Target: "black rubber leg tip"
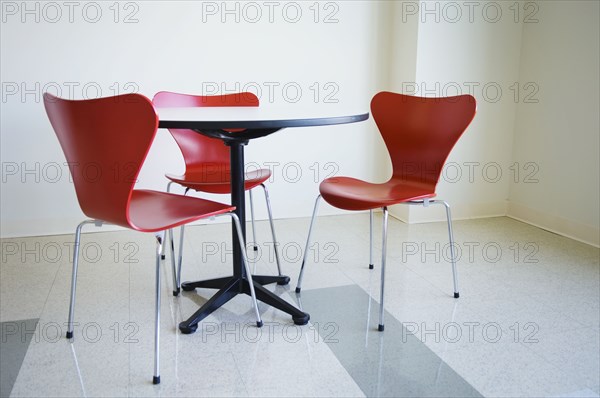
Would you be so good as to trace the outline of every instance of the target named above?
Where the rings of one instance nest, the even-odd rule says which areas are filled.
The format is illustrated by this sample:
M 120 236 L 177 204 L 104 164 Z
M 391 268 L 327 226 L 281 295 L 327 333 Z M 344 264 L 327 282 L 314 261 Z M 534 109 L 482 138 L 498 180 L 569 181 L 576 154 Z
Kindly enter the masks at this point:
M 373 264 L 369 264 L 369 269 L 374 269 L 374 265 Z
M 277 282 L 277 284 L 283 286 L 289 284 L 290 280 L 290 278 L 286 276 L 287 277 L 285 277 L 281 280 Z
M 69 330 L 66 334 L 66 338 L 68 339 L 72 339 L 73 337 L 73 332 L 69 332 Z
M 301 292 L 301 288 L 300 287 L 296 287 L 295 289 L 295 293 L 299 294 Z
M 178 290 L 175 290 L 172 292 L 174 297 L 177 297 L 179 295 L 180 291 L 180 289 L 176 289 Z
M 256 251 L 258 251 L 258 246 L 254 245 L 256 246 L 253 246 L 253 250 Z
M 161 260 L 165 260 L 166 257 L 163 253 L 161 256 Z
M 383 330 L 384 332 L 384 325 L 379 324 L 378 327 L 378 331 L 382 332 Z
M 182 284 L 181 287 L 182 290 L 187 292 L 192 291 L 196 290 L 195 289 L 194 287 L 187 286 L 186 284 Z
M 257 321 L 257 323 L 256 323 L 258 328 L 261 328 L 263 325 L 263 321 L 261 320 L 262 321 Z
M 308 313 L 304 313 L 304 316 L 298 317 L 293 317 L 294 324 L 302 326 L 302 325 L 306 325 L 310 319 L 310 315 Z
M 160 376 L 153 376 L 153 384 L 155 385 L 160 384 Z
M 458 292 L 454 292 L 454 298 L 459 298 L 459 293 Z
M 197 330 L 198 326 L 197 324 L 195 325 L 190 325 L 188 326 L 180 324 L 179 327 L 180 331 L 184 334 L 192 334 Z

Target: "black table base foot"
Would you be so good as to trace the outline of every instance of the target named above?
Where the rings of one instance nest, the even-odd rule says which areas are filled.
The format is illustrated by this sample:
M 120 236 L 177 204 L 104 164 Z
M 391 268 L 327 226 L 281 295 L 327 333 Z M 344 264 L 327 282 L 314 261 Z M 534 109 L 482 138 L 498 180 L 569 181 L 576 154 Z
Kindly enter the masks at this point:
M 302 326 L 302 325 L 306 325 L 310 319 L 310 315 L 307 313 L 303 313 L 303 316 L 295 317 L 293 317 L 294 324 Z
M 255 283 L 254 286 L 257 299 L 262 302 L 278 309 L 291 315 L 293 320 L 296 325 L 303 325 L 307 324 L 310 318 L 309 314 L 302 311 L 278 296 L 275 295 L 261 285 Z
M 185 291 L 192 291 L 198 288 L 216 289 L 220 289 L 224 287 L 233 277 L 222 277 L 224 278 L 219 278 L 207 280 L 191 282 L 185 282 L 181 284 L 181 288 Z
M 283 275 L 279 276 L 261 275 L 258 275 L 254 276 L 254 274 L 252 277 L 254 282 L 255 282 L 261 285 L 266 285 L 274 283 L 276 283 L 279 285 L 285 285 L 289 284 L 290 280 L 291 279 L 287 276 Z
M 251 295 L 249 282 L 243 277 L 234 277 L 221 278 L 203 281 L 193 282 L 186 282 L 182 284 L 183 291 L 191 291 L 198 287 L 219 289 L 219 291 L 212 297 L 188 319 L 179 324 L 180 331 L 184 334 L 192 334 L 197 330 L 198 324 L 201 320 L 205 318 L 218 308 L 222 306 L 238 294 L 242 294 Z M 286 276 L 274 276 L 258 275 L 253 277 L 254 287 L 257 300 L 283 311 L 291 315 L 293 320 L 296 325 L 306 325 L 310 318 L 309 314 L 302 312 L 291 304 L 281 298 L 263 287 L 263 285 L 274 283 L 289 283 L 290 278 Z M 257 327 L 261 327 L 260 322 L 257 322 Z
M 192 334 L 197 331 L 198 326 L 197 324 L 187 325 L 182 324 L 184 323 L 180 323 L 179 326 L 179 328 L 182 334 Z

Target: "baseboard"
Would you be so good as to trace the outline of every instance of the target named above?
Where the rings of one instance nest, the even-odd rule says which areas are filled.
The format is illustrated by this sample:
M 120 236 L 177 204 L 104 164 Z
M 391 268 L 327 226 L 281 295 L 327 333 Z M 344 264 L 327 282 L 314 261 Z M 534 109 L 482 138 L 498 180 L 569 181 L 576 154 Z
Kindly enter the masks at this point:
M 445 207 L 438 205 L 430 205 L 429 207 L 400 204 L 390 207 L 390 214 L 401 221 L 411 224 L 420 223 L 446 221 Z M 507 202 L 503 201 L 499 202 L 475 203 L 464 204 L 458 203 L 450 203 L 453 220 L 473 219 L 505 216 L 507 211 Z
M 539 211 L 535 209 L 512 202 L 489 202 L 491 203 L 467 204 L 455 204 L 451 203 L 453 220 L 470 219 L 506 216 L 596 247 L 600 247 L 600 229 L 595 227 Z M 73 234 L 76 227 L 83 219 L 63 219 L 24 221 L 8 221 L 2 220 L 2 225 L 0 237 L 7 238 Z M 421 206 L 396 205 L 390 207 L 390 215 L 403 222 L 411 224 L 418 223 L 445 221 L 445 212 L 443 206 L 432 206 L 425 208 Z M 124 228 L 112 225 L 106 225 L 101 228 L 89 228 L 84 232 L 107 232 L 120 230 Z M 214 221 L 200 220 L 193 224 L 199 224 L 227 222 L 226 217 Z M 321 215 L 336 214 L 340 212 L 335 210 L 330 212 L 325 211 Z
M 514 219 L 524 222 L 549 231 L 596 247 L 600 247 L 600 230 L 597 226 L 593 226 L 581 223 L 541 211 L 512 202 L 510 202 L 508 206 L 507 216 Z

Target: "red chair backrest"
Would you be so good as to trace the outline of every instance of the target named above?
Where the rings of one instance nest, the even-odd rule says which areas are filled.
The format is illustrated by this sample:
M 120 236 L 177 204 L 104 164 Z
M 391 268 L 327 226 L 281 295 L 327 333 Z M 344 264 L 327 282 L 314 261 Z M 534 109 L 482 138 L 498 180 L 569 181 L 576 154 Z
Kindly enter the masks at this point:
M 405 181 L 431 188 L 433 193 L 438 181 L 444 164 L 450 152 L 460 137 L 473 119 L 476 111 L 476 99 L 470 95 L 464 95 L 440 98 L 431 98 L 411 96 L 389 92 L 380 92 L 374 96 L 371 102 L 371 112 L 386 145 L 391 158 L 393 170 L 393 178 L 398 178 Z
M 113 97 L 88 100 L 65 100 L 46 93 L 43 98 L 46 111 L 69 165 L 80 207 L 86 216 L 130 228 L 128 210 L 131 194 L 142 164 L 146 157 L 158 127 L 158 118 L 150 100 L 140 94 L 129 94 Z
M 230 163 L 229 147 L 225 146 L 221 140 L 204 136 L 191 130 L 183 129 L 168 129 L 177 143 L 184 157 L 186 168 L 209 163 Z M 211 96 L 193 95 L 183 94 L 163 91 L 157 93 L 153 99 L 153 104 L 158 107 L 255 107 L 259 106 L 259 100 L 253 93 L 247 92 Z

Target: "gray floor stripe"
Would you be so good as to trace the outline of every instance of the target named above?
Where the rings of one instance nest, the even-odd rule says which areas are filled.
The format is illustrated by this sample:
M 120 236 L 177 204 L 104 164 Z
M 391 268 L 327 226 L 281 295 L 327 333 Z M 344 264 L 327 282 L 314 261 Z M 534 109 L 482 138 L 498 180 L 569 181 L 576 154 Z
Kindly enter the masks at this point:
M 0 340 L 0 397 L 4 398 L 9 397 L 28 349 L 31 340 L 35 333 L 39 319 L 24 320 L 0 322 L 1 339 Z
M 385 332 L 377 332 L 379 308 L 378 303 L 371 301 L 371 318 L 367 327 L 367 317 L 370 299 L 366 292 L 356 285 L 309 290 L 301 292 L 300 300 L 303 310 L 310 314 L 313 325 L 318 328 L 320 337 L 325 341 L 367 397 L 482 397 L 476 390 L 415 336 L 407 332 L 401 323 L 386 311 L 385 318 Z

